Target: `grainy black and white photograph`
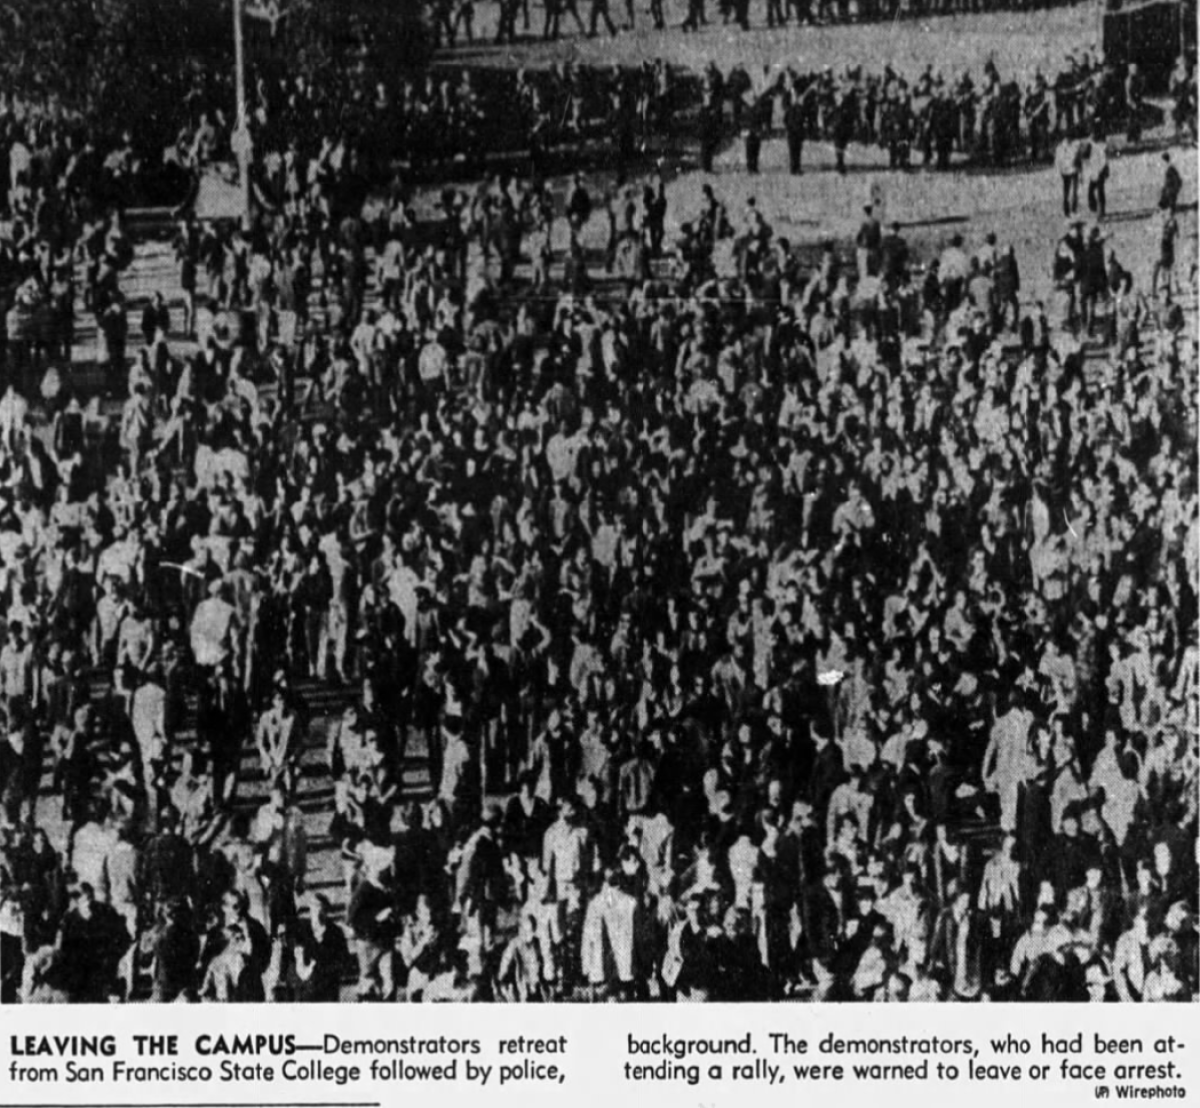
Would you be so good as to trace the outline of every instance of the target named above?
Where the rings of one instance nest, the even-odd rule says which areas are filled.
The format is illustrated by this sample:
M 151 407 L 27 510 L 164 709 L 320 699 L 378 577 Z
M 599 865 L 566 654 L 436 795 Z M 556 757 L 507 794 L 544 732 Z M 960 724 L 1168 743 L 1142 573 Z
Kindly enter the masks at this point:
M 1194 0 L 0 0 L 0 999 L 4 1004 L 157 1002 L 1156 1002 L 1197 1000 L 1200 499 L 1197 487 L 1197 123 Z

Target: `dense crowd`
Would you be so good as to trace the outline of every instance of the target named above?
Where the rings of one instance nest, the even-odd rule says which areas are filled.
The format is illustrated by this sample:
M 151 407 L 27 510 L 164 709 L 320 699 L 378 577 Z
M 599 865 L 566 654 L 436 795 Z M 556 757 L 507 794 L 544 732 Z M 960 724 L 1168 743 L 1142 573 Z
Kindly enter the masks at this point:
M 443 191 L 430 222 L 397 185 L 369 219 L 335 200 L 361 192 L 368 171 L 332 139 L 312 160 L 265 139 L 256 155 L 282 195 L 241 232 L 181 218 L 175 241 L 182 303 L 152 297 L 129 335 L 130 237 L 107 201 L 129 166 L 54 125 L 4 122 L 9 177 L 3 262 L 20 287 L 94 314 L 117 419 L 76 394 L 57 347 L 8 332 L 0 428 L 0 709 L 0 989 L 9 1001 L 339 999 L 409 999 L 1191 999 L 1197 991 L 1197 539 L 1195 335 L 1171 294 L 1138 287 L 1096 230 L 1073 223 L 1054 250 L 1055 304 L 1023 304 L 1017 255 L 990 235 L 925 259 L 867 209 L 850 256 L 831 241 L 809 265 L 755 205 L 731 212 L 711 187 L 670 236 L 662 178 L 601 192 L 581 174 L 556 193 L 544 179 L 497 176 L 470 193 Z M 311 873 L 316 831 L 337 844 L 341 873 Z M 342 692 L 337 719 L 313 714 L 312 686 Z M 1181 197 L 1175 184 L 1159 198 L 1166 227 Z M 329 819 L 310 810 L 332 784 Z
M 818 26 L 841 23 L 869 23 L 1001 10 L 1043 9 L 1059 5 L 1064 0 L 1038 0 L 1033 4 L 1018 0 L 812 0 L 765 0 L 760 8 L 750 0 L 718 0 L 712 12 L 704 0 L 685 0 L 683 17 L 675 22 L 675 15 L 662 0 L 651 0 L 644 10 L 633 0 L 623 0 L 619 10 L 613 0 L 589 0 L 585 20 L 579 0 L 543 0 L 541 16 L 533 15 L 530 0 L 496 0 L 494 42 L 511 43 L 534 37 L 553 42 L 572 30 L 580 36 L 595 37 L 602 31 L 614 37 L 620 31 L 633 32 L 640 26 L 663 30 L 669 28 L 697 32 L 710 24 L 735 25 L 748 32 L 754 24 L 772 29 L 789 26 Z M 479 41 L 476 31 L 477 0 L 427 0 L 426 18 L 438 46 L 447 47 Z
M 263 198 L 278 204 L 285 195 L 279 173 L 296 178 L 293 192 L 301 191 L 341 145 L 373 177 L 381 165 L 403 164 L 410 176 L 443 173 L 451 166 L 475 176 L 487 164 L 528 163 L 534 176 L 543 176 L 554 159 L 578 159 L 590 151 L 611 150 L 622 174 L 640 152 L 665 149 L 682 137 L 697 137 L 705 169 L 723 144 L 742 134 L 787 136 L 793 171 L 798 171 L 804 141 L 823 140 L 836 145 L 839 167 L 851 143 L 888 150 L 892 166 L 949 169 L 952 157 L 986 165 L 1049 160 L 1059 139 L 1123 133 L 1135 143 L 1158 110 L 1148 105 L 1145 80 L 1135 64 L 1120 70 L 1085 51 L 1067 58 L 1049 77 L 1038 71 L 1024 84 L 987 63 L 981 72 L 944 73 L 929 66 L 917 75 L 851 65 L 841 72 L 788 67 L 752 73 L 740 64 L 723 73 L 712 64 L 697 73 L 669 66 L 659 59 L 636 68 L 601 68 L 565 62 L 544 69 L 431 71 L 425 78 L 365 89 L 349 75 L 321 83 L 298 78 L 257 84 L 254 107 Z M 1195 63 L 1181 56 L 1171 79 L 1172 114 L 1177 135 L 1195 131 Z M 179 139 L 178 148 L 202 160 L 228 142 L 229 132 L 205 115 Z M 325 140 L 330 133 L 346 136 L 340 144 Z
M 1060 141 L 1123 134 L 1134 143 L 1157 117 L 1138 67 L 1114 68 L 1085 50 L 1066 58 L 1057 71 L 1020 81 L 989 63 L 979 72 L 873 70 L 861 65 L 813 70 L 790 66 L 753 72 L 742 65 L 689 71 L 657 59 L 635 67 L 600 67 L 571 63 L 515 70 L 440 66 L 418 76 L 405 73 L 379 83 L 354 69 L 258 75 L 248 92 L 248 124 L 253 135 L 253 174 L 258 203 L 274 208 L 332 200 L 334 209 L 360 206 L 369 186 L 400 173 L 409 181 L 482 176 L 499 170 L 544 177 L 563 166 L 600 159 L 624 176 L 640 158 L 698 142 L 700 163 L 709 170 L 718 151 L 739 136 L 755 146 L 770 134 L 786 137 L 791 171 L 800 172 L 804 142 L 827 141 L 836 147 L 840 169 L 852 144 L 884 149 L 893 167 L 1049 161 Z M 151 126 L 111 129 L 14 103 L 0 113 L 0 176 L 14 186 L 15 214 L 66 225 L 54 238 L 80 239 L 92 210 L 105 211 L 149 194 L 184 198 L 194 177 L 214 162 L 232 159 L 235 127 L 229 85 L 214 73 L 172 109 L 158 112 Z M 1195 62 L 1181 56 L 1171 76 L 1169 92 L 1175 137 L 1195 136 Z M 341 186 L 331 199 L 330 180 Z
M 257 85 L 254 111 L 259 138 L 258 179 L 267 202 L 279 203 L 288 195 L 285 178 L 294 178 L 292 193 L 302 192 L 341 146 L 368 176 L 380 176 L 381 166 L 402 164 L 409 176 L 445 174 L 451 167 L 474 177 L 490 165 L 545 175 L 552 164 L 610 150 L 622 175 L 641 152 L 666 150 L 681 139 L 698 138 L 700 162 L 709 170 L 720 147 L 740 135 L 785 135 L 794 172 L 800 171 L 803 143 L 819 139 L 835 144 L 840 169 L 851 144 L 885 149 L 894 167 L 950 168 L 951 159 L 989 165 L 1048 160 L 1060 139 L 1123 134 L 1136 143 L 1158 110 L 1148 104 L 1145 80 L 1135 64 L 1120 70 L 1081 50 L 1049 77 L 1038 71 L 1024 84 L 987 63 L 981 72 L 944 73 L 929 66 L 917 75 L 858 66 L 810 71 L 791 66 L 753 74 L 740 64 L 723 73 L 713 64 L 695 73 L 654 60 L 636 68 L 600 68 L 566 62 L 543 69 L 433 71 L 422 79 L 364 89 L 347 80 L 313 82 L 298 78 Z M 1171 81 L 1172 115 L 1177 135 L 1195 132 L 1195 63 L 1180 57 Z M 193 130 L 185 129 L 177 146 L 203 161 L 229 139 L 206 115 Z M 325 140 L 330 133 L 345 136 L 339 144 Z

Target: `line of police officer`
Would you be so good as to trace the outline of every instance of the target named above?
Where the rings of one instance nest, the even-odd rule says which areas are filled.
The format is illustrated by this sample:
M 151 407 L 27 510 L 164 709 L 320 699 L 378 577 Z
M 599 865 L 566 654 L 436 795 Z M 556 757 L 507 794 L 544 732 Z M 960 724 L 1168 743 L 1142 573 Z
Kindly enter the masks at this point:
M 1109 134 L 1121 127 L 1140 135 L 1140 113 L 1145 111 L 1135 73 L 1131 75 L 1085 53 L 1070 57 L 1052 82 L 1039 69 L 1027 83 L 1004 77 L 990 60 L 978 79 L 967 73 L 949 79 L 929 67 L 913 82 L 888 67 L 876 74 L 855 66 L 838 75 L 829 67 L 818 73 L 800 73 L 793 69 L 767 74 L 756 84 L 742 66 L 723 76 L 713 64 L 705 71 L 700 124 L 701 164 L 709 172 L 719 147 L 732 131 L 744 134 L 746 169 L 756 173 L 761 142 L 767 134 L 781 132 L 787 139 L 789 170 L 801 173 L 804 141 L 817 138 L 833 143 L 838 171 L 845 172 L 845 150 L 852 143 L 886 148 L 892 168 L 907 168 L 918 155 L 923 165 L 947 170 L 956 152 L 972 164 L 997 165 L 1048 159 L 1059 136 Z M 1194 88 L 1195 70 L 1188 66 L 1189 81 Z

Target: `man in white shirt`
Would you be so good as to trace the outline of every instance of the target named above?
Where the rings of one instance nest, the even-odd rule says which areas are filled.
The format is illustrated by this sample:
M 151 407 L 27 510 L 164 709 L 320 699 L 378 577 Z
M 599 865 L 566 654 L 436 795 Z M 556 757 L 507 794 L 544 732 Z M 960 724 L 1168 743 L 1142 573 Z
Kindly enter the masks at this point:
M 583 905 L 595 864 L 595 856 L 590 832 L 579 818 L 577 798 L 570 796 L 561 799 L 558 820 L 547 829 L 543 841 L 542 867 L 547 877 L 546 901 L 555 904 L 558 909 L 562 947 L 557 960 L 563 967 L 564 984 L 569 988 L 578 975 L 579 967 L 577 958 L 583 922 Z
M 1107 210 L 1106 197 L 1106 186 L 1109 175 L 1109 152 L 1107 139 L 1097 130 L 1093 134 L 1088 147 L 1088 155 L 1083 164 L 1086 185 L 1088 209 L 1101 221 L 1105 219 Z
M 1078 210 L 1079 196 L 1080 146 L 1078 141 L 1068 133 L 1063 136 L 1055 152 L 1055 165 L 1062 179 L 1063 216 L 1070 217 Z
M 33 691 L 33 655 L 31 642 L 26 639 L 22 624 L 15 620 L 9 624 L 9 638 L 0 652 L 0 689 L 6 705 L 18 698 L 29 698 Z

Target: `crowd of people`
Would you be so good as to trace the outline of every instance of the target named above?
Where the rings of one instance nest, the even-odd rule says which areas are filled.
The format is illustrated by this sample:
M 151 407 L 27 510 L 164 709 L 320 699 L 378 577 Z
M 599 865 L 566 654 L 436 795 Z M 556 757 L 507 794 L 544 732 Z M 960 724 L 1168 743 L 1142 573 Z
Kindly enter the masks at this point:
M 475 176 L 497 166 L 545 175 L 551 162 L 615 154 L 618 173 L 627 172 L 639 153 L 664 150 L 698 137 L 701 165 L 710 170 L 717 150 L 740 135 L 787 137 L 792 171 L 799 172 L 804 142 L 822 140 L 835 145 L 840 170 L 850 144 L 883 148 L 894 167 L 950 168 L 952 162 L 991 165 L 1050 160 L 1059 140 L 1123 134 L 1135 143 L 1155 116 L 1137 65 L 1118 68 L 1084 50 L 1067 57 L 1049 77 L 1038 70 L 1024 83 L 987 62 L 980 72 L 945 73 L 927 65 L 919 75 L 852 65 L 841 71 L 769 67 L 755 74 L 739 64 L 722 73 L 713 63 L 697 73 L 668 65 L 660 58 L 637 67 L 600 67 L 564 62 L 544 68 L 433 70 L 422 78 L 368 88 L 355 85 L 352 74 L 317 83 L 301 77 L 259 83 L 254 95 L 260 184 L 266 201 L 279 204 L 288 193 L 279 175 L 294 179 L 291 193 L 302 192 L 340 147 L 372 178 L 385 166 L 402 164 L 411 179 L 456 170 Z M 233 122 L 204 116 L 183 131 L 176 145 L 183 161 L 203 162 L 228 144 Z M 1196 100 L 1194 60 L 1181 56 L 1172 76 L 1170 94 L 1177 137 L 1193 136 Z M 325 141 L 330 133 L 344 136 L 340 143 Z
M 44 344 L 8 329 L 0 410 L 0 1001 L 510 1000 L 1185 1000 L 1197 995 L 1197 553 L 1195 318 L 1135 280 L 1097 234 L 1073 222 L 1050 258 L 1020 259 L 993 235 L 951 236 L 933 257 L 867 211 L 852 248 L 830 241 L 811 260 L 776 233 L 756 202 L 733 212 L 709 184 L 700 207 L 671 222 L 662 176 L 601 190 L 578 173 L 564 187 L 505 172 L 431 202 L 385 179 L 386 199 L 362 215 L 379 170 L 341 142 L 305 120 L 321 95 L 299 83 L 285 111 L 259 100 L 256 216 L 245 230 L 180 219 L 174 244 L 179 289 L 129 305 L 134 246 L 111 199 L 131 172 L 128 142 L 104 153 L 53 122 L 5 119 L 4 272 L 40 304 L 57 287 L 60 326 Z M 79 304 L 96 319 L 109 404 L 77 394 L 60 333 Z M 1054 264 L 1055 303 L 1022 299 L 1021 267 Z M 203 162 L 225 139 L 209 119 L 177 145 Z M 408 87 L 427 105 L 444 96 L 436 80 Z M 450 99 L 487 110 L 465 80 Z
M 648 26 L 656 30 L 677 29 L 694 33 L 709 25 L 736 26 L 748 32 L 754 23 L 772 30 L 794 23 L 797 27 L 918 19 L 934 16 L 1008 10 L 1043 9 L 1059 5 L 1065 0 L 1040 0 L 1036 3 L 983 0 L 765 0 L 760 14 L 750 0 L 718 0 L 715 11 L 710 13 L 704 0 L 686 0 L 682 17 L 676 22 L 676 16 L 662 0 L 650 0 L 648 8 L 640 9 L 635 0 L 624 0 L 618 12 L 611 0 L 589 0 L 586 19 L 581 11 L 579 0 L 543 0 L 541 17 L 532 14 L 530 0 L 496 0 L 494 43 L 513 43 L 534 37 L 553 42 L 572 30 L 580 37 L 595 37 L 602 31 L 613 37 L 621 31 L 632 32 Z M 484 36 L 476 34 L 477 0 L 429 0 L 425 14 L 438 46 L 445 48 L 474 43 Z
M 569 62 L 514 70 L 444 66 L 379 82 L 355 70 L 260 74 L 248 92 L 254 181 L 260 204 L 276 207 L 321 195 L 333 175 L 342 182 L 345 205 L 361 204 L 368 185 L 400 172 L 409 182 L 480 176 L 499 170 L 543 176 L 562 166 L 602 161 L 624 175 L 646 154 L 661 154 L 698 143 L 700 164 L 709 170 L 719 149 L 740 137 L 757 146 L 770 134 L 786 137 L 791 172 L 800 172 L 804 142 L 833 143 L 841 170 L 850 145 L 882 148 L 893 167 L 949 168 L 963 163 L 990 165 L 1050 160 L 1061 141 L 1122 134 L 1134 144 L 1156 116 L 1137 65 L 1118 68 L 1084 50 L 1067 57 L 1055 73 L 1036 72 L 1024 83 L 989 62 L 979 72 L 873 70 L 861 65 L 813 70 L 790 65 L 753 72 L 738 63 L 723 72 L 713 64 L 695 72 L 656 59 L 635 67 L 600 67 Z M 185 198 L 191 182 L 215 162 L 232 160 L 235 126 L 228 83 L 213 75 L 169 112 L 157 111 L 152 125 L 106 131 L 59 113 L 37 113 L 24 104 L 1 112 L 7 165 L 0 165 L 5 181 L 24 179 L 16 213 L 59 224 L 67 208 L 75 222 L 52 237 L 82 238 L 89 211 L 74 212 L 79 198 L 106 211 L 148 191 Z M 1181 56 L 1172 74 L 1169 92 L 1176 138 L 1195 137 L 1195 61 Z

